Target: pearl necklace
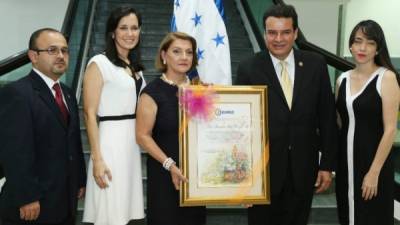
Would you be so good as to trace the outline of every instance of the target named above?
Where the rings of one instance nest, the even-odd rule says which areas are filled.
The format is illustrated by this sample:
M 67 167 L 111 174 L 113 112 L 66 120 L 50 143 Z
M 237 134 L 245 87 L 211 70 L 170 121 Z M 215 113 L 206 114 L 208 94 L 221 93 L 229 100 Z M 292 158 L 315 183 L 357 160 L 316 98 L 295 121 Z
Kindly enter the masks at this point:
M 190 81 L 188 77 L 186 75 L 185 77 L 185 81 L 180 84 L 178 84 L 175 82 L 167 78 L 165 74 L 163 73 L 161 77 L 162 80 L 170 85 L 180 87 L 178 86 L 189 85 L 190 83 Z

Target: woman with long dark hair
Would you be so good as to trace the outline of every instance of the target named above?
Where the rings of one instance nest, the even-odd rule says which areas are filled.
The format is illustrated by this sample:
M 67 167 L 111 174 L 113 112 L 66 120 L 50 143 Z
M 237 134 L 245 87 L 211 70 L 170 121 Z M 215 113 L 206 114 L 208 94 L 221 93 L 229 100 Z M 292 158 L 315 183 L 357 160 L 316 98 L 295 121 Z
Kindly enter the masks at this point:
M 344 73 L 338 78 L 336 91 L 337 109 L 339 115 L 340 137 L 340 148 L 338 162 L 336 185 L 336 190 L 339 218 L 341 225 L 393 225 L 394 198 L 394 166 L 391 151 L 397 128 L 397 116 L 400 99 L 400 93 L 398 81 L 399 76 L 391 63 L 383 31 L 375 21 L 365 20 L 356 25 L 350 36 L 349 47 L 356 65 L 354 69 Z
M 144 218 L 142 182 L 140 150 L 135 140 L 135 131 L 136 105 L 139 94 L 145 84 L 142 74 L 143 67 L 140 60 L 139 46 L 141 22 L 141 17 L 135 9 L 127 7 L 119 7 L 112 11 L 107 21 L 106 34 L 106 48 L 104 53 L 96 55 L 89 61 L 84 79 L 83 89 L 84 113 L 91 153 L 89 165 L 86 197 L 83 221 L 96 224 L 111 225 L 125 225 L 131 220 Z

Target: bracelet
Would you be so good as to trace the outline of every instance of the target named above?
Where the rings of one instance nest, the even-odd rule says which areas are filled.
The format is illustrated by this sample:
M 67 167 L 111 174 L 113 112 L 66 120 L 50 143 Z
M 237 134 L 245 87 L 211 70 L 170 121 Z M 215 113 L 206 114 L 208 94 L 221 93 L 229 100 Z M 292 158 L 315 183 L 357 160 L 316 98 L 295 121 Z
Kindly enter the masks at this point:
M 166 169 L 168 171 L 169 171 L 171 166 L 174 164 L 176 164 L 174 160 L 172 158 L 168 157 L 168 158 L 164 160 L 163 164 L 162 164 L 165 170 Z

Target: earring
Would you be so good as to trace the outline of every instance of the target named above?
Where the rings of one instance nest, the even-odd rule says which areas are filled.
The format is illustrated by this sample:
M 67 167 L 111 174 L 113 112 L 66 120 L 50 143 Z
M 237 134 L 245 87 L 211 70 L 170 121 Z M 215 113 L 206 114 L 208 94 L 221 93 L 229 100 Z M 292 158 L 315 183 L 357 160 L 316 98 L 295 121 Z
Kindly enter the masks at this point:
M 376 52 L 376 56 L 377 55 L 380 53 Z
M 352 49 L 352 48 L 350 47 L 349 49 L 351 53 Z
M 115 37 L 113 33 L 112 35 L 112 39 L 116 38 Z
M 164 58 L 163 60 L 163 64 L 165 65 L 166 64 L 166 60 Z

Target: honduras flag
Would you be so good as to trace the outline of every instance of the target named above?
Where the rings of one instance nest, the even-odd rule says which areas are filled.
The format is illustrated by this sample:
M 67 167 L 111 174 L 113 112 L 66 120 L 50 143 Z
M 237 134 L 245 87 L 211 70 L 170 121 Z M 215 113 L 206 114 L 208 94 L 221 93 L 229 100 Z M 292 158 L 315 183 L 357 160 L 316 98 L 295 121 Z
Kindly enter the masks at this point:
M 229 85 L 232 83 L 230 54 L 229 42 L 223 18 L 224 18 L 224 12 L 222 0 L 194 0 L 174 0 L 174 14 L 171 23 L 171 31 L 177 31 L 184 32 L 192 36 L 196 39 L 198 47 L 197 52 L 199 65 L 196 67 L 201 80 L 206 83 Z

